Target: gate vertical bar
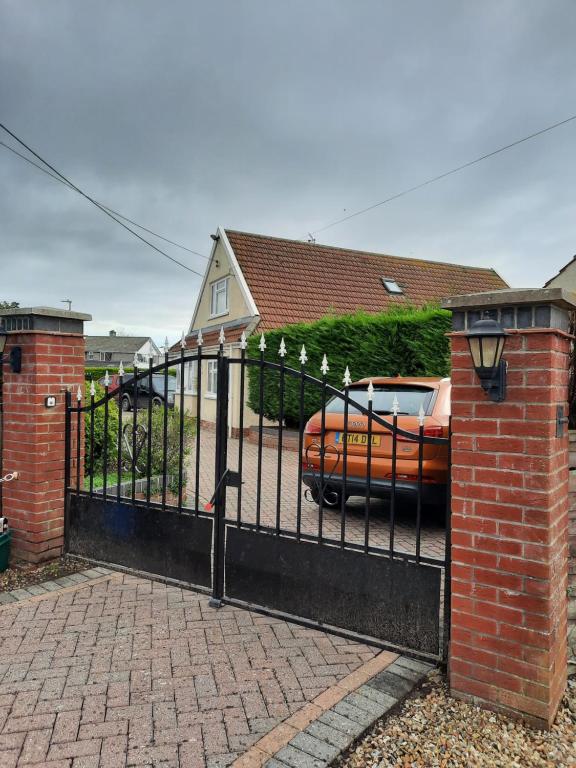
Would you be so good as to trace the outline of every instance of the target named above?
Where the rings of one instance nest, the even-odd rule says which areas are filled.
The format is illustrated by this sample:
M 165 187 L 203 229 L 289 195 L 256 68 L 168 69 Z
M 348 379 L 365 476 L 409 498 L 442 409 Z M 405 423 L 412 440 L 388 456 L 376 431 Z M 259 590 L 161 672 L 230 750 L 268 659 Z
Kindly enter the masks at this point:
M 217 403 L 216 426 L 215 473 L 214 485 L 215 489 L 213 531 L 213 583 L 212 596 L 209 603 L 210 607 L 221 608 L 224 591 L 224 561 L 226 498 L 226 482 L 224 476 L 227 469 L 228 413 L 229 364 L 221 348 L 217 363 Z
M 69 490 L 71 478 L 71 412 L 72 396 L 70 390 L 66 390 L 65 395 L 65 433 L 64 456 L 65 465 L 64 470 L 64 549 L 67 554 L 69 547 L 70 509 L 70 500 Z

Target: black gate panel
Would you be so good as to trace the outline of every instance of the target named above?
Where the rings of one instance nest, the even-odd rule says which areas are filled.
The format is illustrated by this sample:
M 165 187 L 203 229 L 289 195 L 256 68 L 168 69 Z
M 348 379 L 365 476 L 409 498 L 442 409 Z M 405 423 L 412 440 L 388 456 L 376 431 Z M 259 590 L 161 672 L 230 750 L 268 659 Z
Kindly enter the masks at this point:
M 213 526 L 212 519 L 193 515 L 167 508 L 163 510 L 145 506 L 139 506 L 73 493 L 68 495 L 68 553 L 121 566 L 204 587 L 211 587 L 211 561 Z
M 435 655 L 439 653 L 440 631 L 441 569 L 433 566 L 341 549 L 336 547 L 296 541 L 285 537 L 228 527 L 226 533 L 225 568 L 226 597 L 249 603 L 387 641 L 392 644 Z

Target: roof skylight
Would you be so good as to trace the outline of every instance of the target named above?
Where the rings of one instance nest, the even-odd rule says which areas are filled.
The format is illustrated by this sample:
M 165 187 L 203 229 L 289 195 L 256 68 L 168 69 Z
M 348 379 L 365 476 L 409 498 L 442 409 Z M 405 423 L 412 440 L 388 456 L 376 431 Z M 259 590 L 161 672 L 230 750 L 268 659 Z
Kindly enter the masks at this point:
M 403 294 L 403 290 L 401 286 L 397 282 L 397 281 L 391 278 L 383 277 L 381 279 L 384 286 L 388 293 L 393 294 Z

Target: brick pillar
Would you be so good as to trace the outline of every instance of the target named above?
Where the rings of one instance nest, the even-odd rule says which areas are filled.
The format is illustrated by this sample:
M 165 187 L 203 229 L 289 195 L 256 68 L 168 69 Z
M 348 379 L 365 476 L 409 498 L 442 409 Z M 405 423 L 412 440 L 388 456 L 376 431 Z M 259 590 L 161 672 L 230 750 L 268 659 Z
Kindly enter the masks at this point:
M 506 401 L 499 403 L 489 402 L 479 384 L 472 363 L 464 330 L 452 333 L 452 590 L 449 668 L 451 690 L 455 696 L 520 716 L 542 728 L 552 724 L 566 684 L 567 664 L 567 612 L 568 438 L 567 425 L 563 425 L 563 436 L 556 437 L 557 405 L 566 408 L 570 338 L 567 333 L 567 313 L 575 297 L 558 288 L 459 297 L 445 303 L 454 311 L 454 328 L 468 328 L 485 310 L 511 332 L 503 354 L 508 365 Z
M 2 404 L 2 473 L 18 471 L 18 479 L 2 485 L 2 508 L 13 533 L 13 556 L 36 563 L 55 557 L 62 553 L 64 526 L 64 393 L 67 388 L 76 392 L 79 385 L 84 386 L 84 350 L 83 321 L 92 318 L 79 313 L 39 308 L 0 311 L 0 320 L 8 331 L 5 355 L 16 345 L 22 348 L 22 373 L 13 373 L 6 362 L 3 367 Z M 55 396 L 55 407 L 46 406 L 47 396 Z

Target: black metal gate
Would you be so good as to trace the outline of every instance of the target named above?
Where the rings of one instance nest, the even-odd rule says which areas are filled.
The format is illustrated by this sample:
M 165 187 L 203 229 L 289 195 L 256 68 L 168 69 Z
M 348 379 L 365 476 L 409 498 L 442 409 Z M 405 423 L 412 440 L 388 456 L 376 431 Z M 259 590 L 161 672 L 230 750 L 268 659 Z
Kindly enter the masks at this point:
M 104 383 L 103 391 L 68 393 L 66 405 L 66 551 L 72 555 L 141 572 L 208 593 L 214 607 L 229 602 L 381 646 L 437 659 L 444 658 L 448 637 L 450 499 L 448 427 L 441 436 L 428 434 L 426 413 L 421 406 L 416 428 L 405 428 L 396 403 L 387 417 L 374 409 L 371 381 L 361 399 L 346 373 L 342 391 L 328 384 L 326 360 L 317 379 L 308 372 L 303 348 L 300 370 L 285 366 L 282 347 L 278 363 L 264 360 L 264 346 L 258 359 L 247 358 L 244 340 L 236 357 L 224 356 L 223 336 L 217 354 L 204 354 L 201 345 L 192 355 L 183 349 L 178 359 L 163 362 Z M 446 463 L 445 482 L 431 486 L 425 473 L 431 449 Z M 258 402 L 258 424 L 249 436 L 244 427 L 244 393 L 253 386 L 252 401 Z M 264 396 L 272 388 L 277 396 L 278 420 L 274 429 L 265 426 Z M 285 427 L 285 405 L 289 397 L 299 405 L 299 427 L 291 431 Z M 240 395 L 236 421 L 231 417 L 230 378 L 235 376 Z M 319 406 L 314 435 L 304 423 L 311 399 Z M 334 409 L 342 413 L 341 428 L 333 440 L 329 429 Z M 365 460 L 351 449 L 351 435 L 366 445 Z M 215 426 L 206 425 L 206 394 L 215 410 Z M 433 524 L 426 501 L 432 489 L 437 494 Z M 405 475 L 406 462 L 400 453 L 411 449 L 413 475 Z M 171 403 L 171 369 L 175 369 L 179 387 Z M 437 523 L 439 502 L 445 516 L 442 526 Z M 388 459 L 378 457 L 382 445 L 388 446 Z M 364 470 L 358 474 L 358 461 L 364 461 Z

